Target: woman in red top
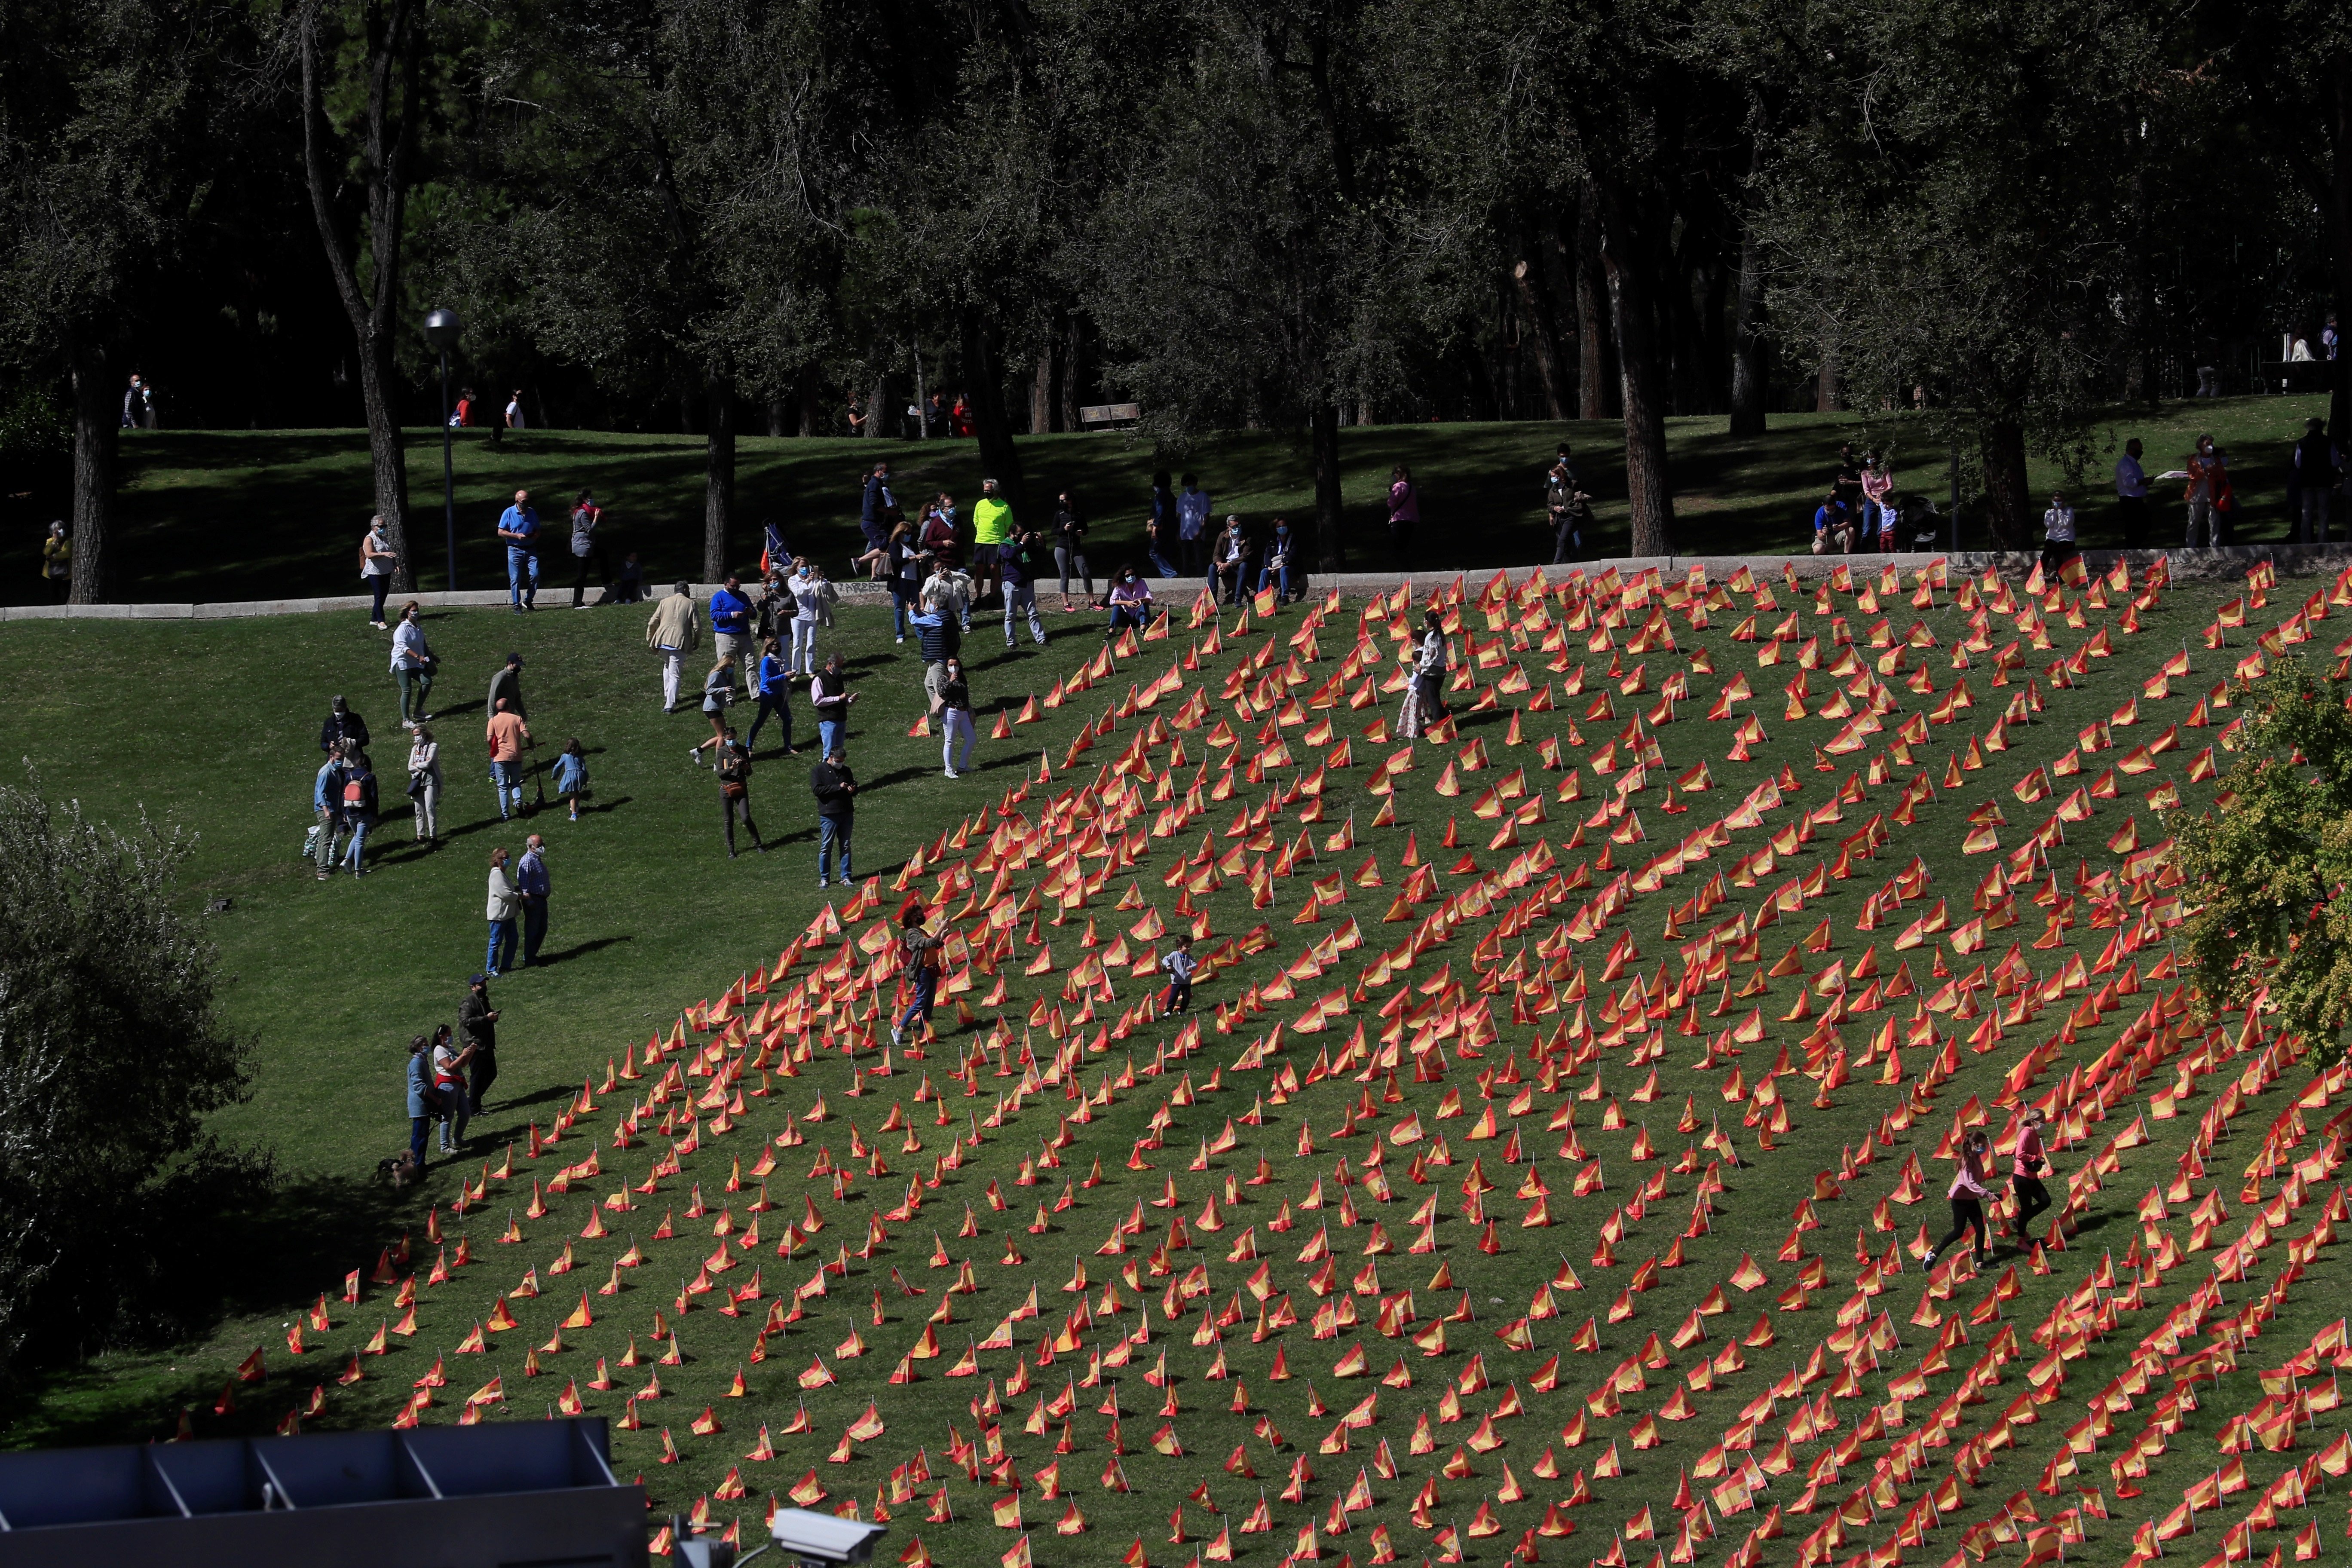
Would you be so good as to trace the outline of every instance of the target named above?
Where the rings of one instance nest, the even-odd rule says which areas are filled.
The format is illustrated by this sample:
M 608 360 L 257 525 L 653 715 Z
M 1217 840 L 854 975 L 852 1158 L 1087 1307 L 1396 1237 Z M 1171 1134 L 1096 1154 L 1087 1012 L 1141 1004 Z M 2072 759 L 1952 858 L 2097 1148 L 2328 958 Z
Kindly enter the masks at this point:
M 2017 1210 L 2009 1226 L 2010 1238 L 2022 1245 L 2030 1243 L 2030 1226 L 2034 1218 L 2052 1206 L 2052 1199 L 2041 1177 L 2050 1169 L 2042 1131 L 2046 1117 L 2038 1107 L 2026 1111 L 2014 1148 L 2011 1185 L 2017 1198 Z

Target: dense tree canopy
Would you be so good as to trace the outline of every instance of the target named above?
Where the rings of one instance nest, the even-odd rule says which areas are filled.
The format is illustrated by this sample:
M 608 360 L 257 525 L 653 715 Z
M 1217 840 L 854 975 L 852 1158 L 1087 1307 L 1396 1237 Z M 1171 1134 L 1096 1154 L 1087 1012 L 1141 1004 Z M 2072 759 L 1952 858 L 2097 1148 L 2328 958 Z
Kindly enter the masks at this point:
M 541 424 L 706 433 L 710 567 L 731 509 L 735 433 L 898 433 L 919 392 L 963 401 L 990 469 L 1025 502 L 1018 436 L 1074 428 L 1086 404 L 1139 401 L 1147 437 L 1172 459 L 1202 429 L 1244 424 L 1292 431 L 1317 471 L 1320 554 L 1339 551 L 1337 432 L 1342 422 L 1622 416 L 1636 550 L 1671 549 L 1675 502 L 1663 419 L 1718 412 L 1750 434 L 1775 410 L 1862 406 L 1957 445 L 1991 532 L 2021 537 L 2026 453 L 2081 457 L 2100 409 L 2289 379 L 2336 392 L 2336 436 L 2347 436 L 2344 368 L 2277 363 L 2352 300 L 2352 36 L 2342 7 L 2294 0 L 2163 8 L 1735 0 L 1151 0 L 1112 9 L 1065 0 L 293 0 L 255 11 L 186 0 L 29 1 L 0 19 L 0 201 L 7 204 L 5 438 L 37 450 L 41 410 L 78 410 L 77 595 L 106 596 L 113 415 L 131 370 L 158 384 L 167 423 L 368 425 L 380 510 L 399 529 L 407 487 L 393 431 L 437 415 L 423 314 L 447 304 L 467 320 L 457 372 Z

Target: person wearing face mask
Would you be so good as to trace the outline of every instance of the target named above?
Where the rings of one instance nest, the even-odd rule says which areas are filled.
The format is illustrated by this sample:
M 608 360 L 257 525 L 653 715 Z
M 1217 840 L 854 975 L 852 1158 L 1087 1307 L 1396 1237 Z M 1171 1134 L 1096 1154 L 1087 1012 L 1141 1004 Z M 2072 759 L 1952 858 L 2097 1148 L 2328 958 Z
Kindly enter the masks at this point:
M 945 661 L 943 675 L 934 700 L 942 725 L 942 761 L 945 776 L 951 780 L 960 778 L 958 750 L 960 744 L 961 767 L 968 772 L 976 738 L 971 718 L 969 686 L 960 658 L 951 657 Z
M 1217 536 L 1210 557 L 1209 582 L 1212 597 L 1229 605 L 1237 602 L 1246 590 L 1250 562 L 1249 543 L 1238 515 L 1229 515 L 1224 531 Z
M 2054 577 L 2064 566 L 2065 563 L 2078 555 L 2075 512 L 2062 492 L 2053 494 L 2050 506 L 2044 515 L 2045 544 L 2040 562 L 2046 577 Z
M 1114 637 L 1124 626 L 1140 631 L 1146 628 L 1153 602 L 1150 587 L 1130 564 L 1120 568 L 1108 598 L 1110 615 L 1106 636 Z
M 2187 480 L 2184 495 L 2188 509 L 2187 547 L 2218 547 L 2222 542 L 2221 533 L 2224 518 L 2233 499 L 2225 455 L 2220 453 L 2210 435 L 2200 435 L 2180 477 Z
M 788 674 L 813 679 L 816 670 L 814 650 L 817 630 L 824 613 L 824 584 L 804 557 L 795 559 L 793 574 L 786 580 L 785 587 L 793 604 L 790 626 L 792 640 L 788 664 Z
M 1262 593 L 1271 582 L 1278 587 L 1278 602 L 1288 603 L 1293 595 L 1290 574 L 1292 535 L 1286 520 L 1277 517 L 1274 523 L 1273 534 L 1257 576 L 1256 590 Z
M 1922 1261 L 1925 1268 L 1932 1268 L 1937 1258 L 1955 1243 L 1972 1235 L 1979 1268 L 1991 1262 L 1991 1244 L 1985 1215 L 1985 1204 L 1994 1196 L 1989 1136 L 1980 1129 L 1967 1133 L 1959 1168 L 1947 1192 L 1953 1218 L 1952 1227 Z
M 1035 598 L 1035 583 L 1043 569 L 1044 554 L 1035 533 L 1018 530 L 998 550 L 997 563 L 1004 603 L 1005 646 L 1010 650 L 1016 646 L 1016 617 L 1024 613 L 1035 646 L 1044 647 L 1047 637 Z
M 747 753 L 754 749 L 761 728 L 772 715 L 781 720 L 783 754 L 793 755 L 793 720 L 790 699 L 791 667 L 778 638 L 772 636 L 765 640 L 757 675 L 758 711 L 743 746 Z

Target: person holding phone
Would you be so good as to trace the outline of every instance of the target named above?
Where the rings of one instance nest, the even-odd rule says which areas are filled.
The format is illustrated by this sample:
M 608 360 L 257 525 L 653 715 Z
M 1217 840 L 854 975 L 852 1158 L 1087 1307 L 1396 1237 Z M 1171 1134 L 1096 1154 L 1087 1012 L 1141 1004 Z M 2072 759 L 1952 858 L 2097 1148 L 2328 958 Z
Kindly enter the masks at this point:
M 735 828 L 739 816 L 757 851 L 764 855 L 765 847 L 752 816 L 749 795 L 749 784 L 752 771 L 752 762 L 748 746 L 739 740 L 733 728 L 725 729 L 716 767 L 721 789 L 725 838 L 729 858 L 737 858 Z
M 840 749 L 845 735 L 846 723 L 858 694 L 848 689 L 844 657 L 836 652 L 828 658 L 822 671 L 814 678 L 811 687 L 811 701 L 818 718 L 822 754 L 829 758 Z
M 403 606 L 400 621 L 394 631 L 391 655 L 391 669 L 399 690 L 402 722 L 414 731 L 433 717 L 426 708 L 437 661 L 429 647 L 421 625 L 421 605 L 413 599 Z

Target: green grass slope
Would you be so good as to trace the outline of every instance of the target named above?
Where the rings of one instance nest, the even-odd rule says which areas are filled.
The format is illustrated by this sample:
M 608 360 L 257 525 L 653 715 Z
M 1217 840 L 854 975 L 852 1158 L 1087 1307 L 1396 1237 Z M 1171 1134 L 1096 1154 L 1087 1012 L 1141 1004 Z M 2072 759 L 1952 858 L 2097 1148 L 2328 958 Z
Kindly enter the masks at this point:
M 615 1443 L 660 1502 L 745 1528 L 808 1481 L 949 1563 L 986 1563 L 1026 1537 L 1035 1563 L 1276 1561 L 1314 1541 L 1323 1561 L 1588 1559 L 1797 1563 L 2048 1549 L 2117 1563 L 2198 1485 L 2216 1494 L 2167 1553 L 2220 1552 L 2222 1532 L 2341 1432 L 2326 1355 L 2294 1381 L 2313 1400 L 2285 1450 L 2264 1380 L 2340 1319 L 2345 1264 L 2330 1231 L 2346 1089 L 2235 1015 L 2207 1037 L 2182 1014 L 2166 931 L 2193 890 L 2166 884 L 2158 803 L 2210 804 L 2232 710 L 2211 695 L 2255 646 L 2338 640 L 2310 584 L 2078 591 L 1968 610 L 1952 590 L 1723 588 L 1676 603 L 1616 584 L 1495 604 L 1469 581 L 1454 739 L 1396 742 L 1391 621 L 1349 602 L 1321 620 L 1173 627 L 1071 693 L 1103 646 L 1076 616 L 1042 653 L 973 638 L 981 721 L 1042 702 L 957 784 L 913 722 L 919 670 L 872 612 L 851 612 L 835 640 L 859 676 L 860 873 L 884 877 L 880 905 L 830 933 L 798 764 L 764 758 L 753 795 L 778 853 L 725 860 L 714 784 L 682 755 L 702 721 L 661 715 L 635 617 L 617 612 L 441 617 L 443 737 L 465 752 L 491 662 L 520 647 L 538 730 L 590 746 L 597 808 L 578 825 L 540 815 L 558 889 L 549 967 L 501 983 L 503 1083 L 466 1157 L 398 1200 L 368 1178 L 403 1143 L 402 1042 L 452 1013 L 478 952 L 487 847 L 520 842 L 465 766 L 453 767 L 452 843 L 424 855 L 390 822 L 379 875 L 319 886 L 298 858 L 319 718 L 332 689 L 391 729 L 383 643 L 349 616 L 244 624 L 21 626 L 0 649 L 21 700 L 0 713 L 0 740 L 101 817 L 145 809 L 205 834 L 189 897 L 234 900 L 214 926 L 266 1070 L 223 1132 L 274 1143 L 289 1180 L 273 1210 L 221 1221 L 185 1289 L 203 1332 L 54 1376 L 11 1419 L 16 1443 L 204 1434 L 393 1421 L 439 1367 L 421 1418 L 539 1416 L 562 1399 L 642 1426 Z M 2058 1111 L 2067 1246 L 1927 1274 L 1912 1244 L 1943 1229 L 1949 1134 L 2038 1100 Z M 909 856 L 971 956 L 965 1005 L 919 1058 L 870 1043 L 894 983 L 858 988 Z M 1146 979 L 1079 966 L 1192 917 L 1232 959 L 1198 986 L 1199 1041 L 1145 1014 Z M 648 1066 L 646 1046 L 755 973 L 744 1041 L 694 1028 Z M 2258 1550 L 2341 1525 L 2318 1473 Z

